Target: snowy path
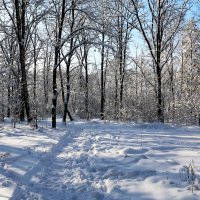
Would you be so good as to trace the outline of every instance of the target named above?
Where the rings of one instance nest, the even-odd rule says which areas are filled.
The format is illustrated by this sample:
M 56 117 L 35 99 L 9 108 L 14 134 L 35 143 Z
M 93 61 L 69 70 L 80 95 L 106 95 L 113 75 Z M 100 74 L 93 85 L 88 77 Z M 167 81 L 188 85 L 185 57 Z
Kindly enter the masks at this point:
M 19 176 L 19 172 L 14 176 L 13 174 L 7 175 L 14 169 L 11 167 L 6 169 L 2 168 L 5 171 L 4 176 L 16 183 L 16 187 L 11 199 L 16 200 L 74 200 L 166 200 L 176 199 L 187 200 L 200 200 L 200 192 L 197 190 L 192 193 L 190 189 L 191 183 L 184 171 L 180 173 L 180 170 L 191 163 L 194 168 L 196 174 L 195 179 L 195 186 L 198 190 L 199 185 L 200 163 L 200 129 L 187 127 L 185 128 L 173 128 L 166 125 L 136 124 L 117 124 L 103 123 L 95 122 L 75 122 L 67 125 L 66 129 L 59 129 L 56 131 L 45 132 L 41 134 L 39 132 L 37 137 L 41 139 L 41 144 L 34 145 L 29 147 L 29 152 L 26 147 L 24 152 L 18 160 L 23 164 L 28 161 L 31 163 L 25 165 L 24 173 Z M 46 133 L 48 138 L 43 138 Z M 53 136 L 57 133 L 57 137 Z M 20 163 L 12 161 L 16 164 Z

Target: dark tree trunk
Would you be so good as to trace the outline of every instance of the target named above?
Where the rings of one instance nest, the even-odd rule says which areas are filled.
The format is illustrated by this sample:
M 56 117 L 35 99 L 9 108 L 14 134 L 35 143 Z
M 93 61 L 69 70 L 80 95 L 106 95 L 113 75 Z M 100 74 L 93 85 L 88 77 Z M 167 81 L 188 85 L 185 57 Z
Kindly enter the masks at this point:
M 34 121 L 34 125 L 37 130 L 38 126 L 38 121 L 37 114 L 38 116 L 37 109 L 37 96 L 36 92 L 37 82 L 37 60 L 39 52 L 39 49 L 38 52 L 36 51 L 37 45 L 37 40 L 36 36 L 37 37 L 36 29 L 35 27 L 35 31 L 33 45 L 34 50 L 33 48 L 34 66 L 34 82 L 33 93 L 34 103 L 33 101 L 34 107 L 34 113 L 33 117 Z
M 168 69 L 170 80 L 170 86 L 172 98 L 172 121 L 174 124 L 175 118 L 175 95 L 174 80 L 174 68 L 173 57 L 173 53 L 172 51 L 170 56 L 171 58 L 170 68 Z M 171 43 L 171 48 L 173 48 L 173 43 Z
M 9 94 L 11 94 L 10 85 L 8 88 L 7 94 L 8 92 L 8 101 L 7 114 L 8 119 L 11 115 L 10 104 L 10 99 L 11 95 Z
M 9 80 L 7 88 L 7 96 L 8 94 L 7 98 L 8 102 L 7 111 L 7 117 L 9 118 L 11 115 L 11 108 L 10 110 L 11 106 L 11 85 L 10 87 L 11 80 L 11 71 L 9 71 Z
M 119 86 L 120 84 L 119 89 L 119 113 L 121 119 L 122 115 L 123 99 L 123 24 L 122 19 L 123 21 L 122 17 L 118 17 L 118 26 L 119 30 L 118 37 L 118 44 L 119 42 L 118 46 L 119 50 L 118 48 L 119 53 L 118 51 L 119 61 Z
M 104 89 L 105 91 L 104 84 L 104 65 L 105 49 L 104 45 L 105 41 L 105 35 L 103 32 L 102 37 L 102 44 L 101 59 L 101 95 L 100 114 L 101 120 L 103 120 L 105 116 L 104 115 L 105 100 L 105 96 L 104 93 L 105 95 Z
M 66 123 L 66 119 L 67 115 L 67 113 L 70 119 L 70 121 L 73 121 L 73 118 L 70 112 L 68 107 L 69 103 L 70 95 L 70 70 L 71 60 L 73 55 L 72 51 L 69 55 L 68 60 L 64 62 L 66 62 L 66 72 L 67 80 L 67 84 L 66 89 L 67 87 L 66 97 L 64 103 L 63 121 L 65 123 Z M 72 33 L 73 32 L 75 16 L 74 10 L 75 8 L 75 4 L 74 0 L 72 0 L 72 8 L 71 12 L 72 22 L 70 28 L 70 33 Z M 73 36 L 70 41 L 70 51 L 72 50 L 74 43 L 74 41 Z
M 164 123 L 164 114 L 163 105 L 162 90 L 162 86 L 161 86 L 162 84 L 161 79 L 161 75 L 159 71 L 157 74 L 157 83 L 158 81 L 157 90 L 157 111 L 158 121 Z
M 47 63 L 46 65 L 47 61 L 47 58 L 44 59 L 43 72 L 43 83 L 44 95 L 44 99 L 46 106 L 48 103 L 48 99 L 47 84 L 46 75 L 47 71 L 46 67 Z
M 21 92 L 22 98 L 22 105 L 26 106 L 25 107 L 27 118 L 28 122 L 30 122 L 32 120 L 30 108 L 29 99 L 29 95 L 27 81 L 26 66 L 25 59 L 26 55 L 25 44 L 25 36 L 26 28 L 25 19 L 26 5 L 26 1 L 22 0 L 22 3 L 20 4 L 19 0 L 15 0 L 15 6 L 16 18 L 17 26 L 16 30 L 18 39 L 19 49 L 20 59 L 19 57 L 20 62 L 21 72 L 21 80 L 22 94 Z
M 89 110 L 88 106 L 89 104 L 89 98 L 88 83 L 88 52 L 86 48 L 87 48 L 85 44 L 84 46 L 84 52 L 85 68 L 85 107 L 86 117 L 88 121 L 89 119 Z
M 63 82 L 63 78 L 61 66 L 59 63 L 59 70 L 60 80 L 61 90 L 63 105 L 65 100 L 64 86 Z M 59 62 L 60 60 L 60 53 L 59 55 Z
M 161 8 L 162 4 L 160 0 L 158 2 L 159 9 L 158 12 L 157 29 L 157 37 L 156 46 L 157 44 L 156 51 L 156 64 L 157 82 L 157 113 L 158 121 L 164 123 L 164 107 L 162 95 L 162 77 L 161 70 L 161 44 L 162 40 L 161 29 Z
M 52 128 L 56 128 L 56 116 L 57 100 L 57 79 L 56 81 L 57 77 L 57 69 L 58 68 L 54 67 L 53 72 L 53 78 L 52 87 L 53 91 L 52 104 Z M 54 62 L 54 66 L 57 66 L 58 56 L 58 51 L 56 47 L 55 49 L 55 55 Z
M 19 104 L 18 111 L 16 112 L 19 112 L 19 117 L 21 122 L 24 122 L 25 120 L 25 107 L 24 100 L 23 89 L 21 85 L 20 84 L 21 88 L 21 91 L 20 96 L 21 100 L 20 98 L 21 102 Z
M 73 118 L 68 108 L 69 101 L 70 97 L 70 64 L 68 64 L 68 62 L 72 62 L 68 60 L 67 64 L 67 68 L 66 72 L 67 76 L 67 87 L 66 96 L 65 98 L 64 90 L 64 86 L 61 87 L 63 87 L 62 94 L 64 108 L 63 111 L 63 117 L 62 121 L 66 124 L 66 120 L 67 116 L 67 114 L 71 122 L 72 120 L 73 122 Z
M 68 108 L 69 101 L 70 97 L 70 71 L 71 59 L 72 55 L 70 55 L 68 60 L 66 64 L 67 64 L 66 68 L 67 67 L 66 73 L 67 77 L 67 84 L 66 89 L 67 87 L 66 97 L 64 103 L 64 107 L 63 118 L 63 122 L 66 123 L 66 119 L 67 115 L 68 114 L 70 121 L 73 121 L 73 118 Z M 73 39 L 71 39 L 71 45 L 70 45 L 72 49 L 73 42 Z
M 52 128 L 56 128 L 56 124 L 57 100 L 58 93 L 57 90 L 57 67 L 59 59 L 60 48 L 60 44 L 61 40 L 63 27 L 65 15 L 65 7 L 66 1 L 64 0 L 62 2 L 62 9 L 60 22 L 58 22 L 58 33 L 56 37 L 55 55 L 54 61 L 53 76 L 53 81 L 52 86 L 53 90 L 52 105 Z M 58 21 L 60 20 L 58 19 L 57 19 Z

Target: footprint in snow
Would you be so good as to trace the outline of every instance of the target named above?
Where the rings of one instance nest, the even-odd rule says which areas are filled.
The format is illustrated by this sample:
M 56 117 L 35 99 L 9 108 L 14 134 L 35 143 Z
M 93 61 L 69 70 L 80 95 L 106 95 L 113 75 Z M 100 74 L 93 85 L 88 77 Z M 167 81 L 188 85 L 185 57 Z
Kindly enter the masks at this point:
M 127 149 L 123 150 L 123 154 L 127 155 L 130 154 L 142 154 L 147 152 L 149 150 L 144 148 L 140 149 L 126 148 Z

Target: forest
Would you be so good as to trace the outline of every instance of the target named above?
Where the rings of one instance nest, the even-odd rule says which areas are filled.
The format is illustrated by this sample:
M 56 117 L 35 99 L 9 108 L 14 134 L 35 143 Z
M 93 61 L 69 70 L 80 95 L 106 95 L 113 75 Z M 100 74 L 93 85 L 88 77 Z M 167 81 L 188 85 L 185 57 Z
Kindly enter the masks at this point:
M 200 0 L 0 0 L 0 200 L 200 200 L 200 57 Z
M 27 121 L 37 127 L 38 120 L 51 117 L 52 127 L 56 129 L 57 117 L 61 118 L 65 124 L 68 119 L 94 119 L 122 121 L 153 122 L 187 124 L 200 125 L 200 56 L 199 1 L 178 0 L 71 0 L 0 0 L 0 116 L 1 122 L 7 117 L 11 118 L 14 124 L 21 121 Z

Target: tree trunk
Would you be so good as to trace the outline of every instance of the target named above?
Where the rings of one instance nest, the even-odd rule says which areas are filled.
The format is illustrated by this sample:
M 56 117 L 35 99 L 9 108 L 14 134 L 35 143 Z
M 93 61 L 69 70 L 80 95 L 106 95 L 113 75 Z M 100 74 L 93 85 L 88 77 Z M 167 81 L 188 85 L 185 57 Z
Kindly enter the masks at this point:
M 62 5 L 61 20 L 57 19 L 58 21 L 58 33 L 56 38 L 55 55 L 54 61 L 53 76 L 53 89 L 52 106 L 52 128 L 56 128 L 56 124 L 57 100 L 58 93 L 57 90 L 57 66 L 59 58 L 60 49 L 60 45 L 62 34 L 63 27 L 65 15 L 66 14 L 65 10 L 65 6 L 66 2 L 65 0 L 62 1 Z
M 163 108 L 164 110 L 163 105 L 162 90 L 161 74 L 160 70 L 158 69 L 160 68 L 157 68 L 158 72 L 157 70 L 157 113 L 158 121 L 164 123 L 164 114 L 163 110 L 164 112 Z
M 64 85 L 63 82 L 63 78 L 61 66 L 59 63 L 59 68 L 60 82 L 61 90 L 63 105 L 65 101 Z M 59 61 L 60 59 L 60 53 L 59 55 Z
M 44 87 L 44 94 L 45 100 L 46 110 L 46 114 L 48 114 L 48 110 L 49 96 L 48 92 L 49 90 L 48 91 L 49 81 L 49 73 L 50 69 L 51 57 L 52 54 L 50 50 L 50 54 L 49 56 L 48 49 L 48 45 L 47 47 L 47 51 L 45 56 L 46 56 L 45 58 L 43 72 L 43 77 L 44 83 L 43 81 Z
M 34 103 L 33 101 L 34 107 L 34 113 L 33 117 L 34 121 L 34 125 L 36 129 L 38 128 L 37 119 L 37 97 L 36 92 L 37 76 L 37 58 L 38 56 L 36 50 L 37 42 L 36 37 L 36 33 L 35 31 L 35 36 L 33 44 L 34 50 L 33 49 L 34 57 L 34 84 L 33 93 Z M 39 55 L 39 52 L 38 53 Z
M 10 104 L 11 94 L 10 85 L 8 85 L 7 92 L 8 96 L 8 100 L 7 113 L 7 114 L 8 119 L 11 115 Z M 10 79 L 9 80 L 10 82 Z
M 69 101 L 70 97 L 70 71 L 71 59 L 72 55 L 69 55 L 68 62 L 67 60 L 66 66 L 67 64 L 66 68 L 67 67 L 66 71 L 67 81 L 66 79 L 67 83 L 67 87 L 66 85 L 67 90 L 65 99 L 64 104 L 63 120 L 64 123 L 66 123 L 66 119 L 67 115 L 67 113 L 70 119 L 70 121 L 73 121 L 73 118 L 68 108 Z M 71 45 L 70 45 L 72 49 L 73 43 L 73 39 L 71 39 Z
M 101 120 L 103 120 L 105 116 L 104 115 L 105 99 L 104 93 L 105 95 L 104 89 L 105 91 L 104 84 L 104 61 L 105 51 L 104 53 L 105 49 L 104 45 L 105 41 L 105 33 L 102 33 L 102 44 L 101 59 L 101 101 L 100 110 L 100 114 Z
M 84 52 L 85 68 L 85 105 L 86 117 L 88 121 L 89 119 L 89 108 L 88 110 L 89 98 L 88 83 L 88 52 L 86 48 L 87 48 L 85 44 L 84 47 Z
M 118 71 L 116 68 L 115 75 L 115 98 L 114 103 L 115 113 L 114 114 L 115 120 L 118 120 Z
M 26 66 L 25 59 L 26 55 L 25 44 L 25 38 L 26 30 L 25 19 L 26 5 L 26 1 L 22 0 L 22 2 L 21 6 L 19 0 L 15 0 L 15 10 L 16 14 L 17 30 L 16 29 L 18 39 L 19 49 L 20 59 L 19 57 L 20 62 L 21 72 L 21 76 L 22 98 L 22 104 L 24 104 L 26 112 L 28 122 L 30 122 L 32 120 L 30 108 L 29 99 L 29 95 L 27 81 Z
M 63 121 L 65 124 L 66 122 L 66 117 L 67 113 L 70 119 L 70 121 L 73 121 L 73 118 L 68 108 L 69 101 L 70 97 L 70 70 L 71 60 L 73 53 L 70 53 L 68 57 L 68 58 L 67 62 L 65 59 L 66 67 L 67 84 L 66 88 L 67 88 L 66 96 L 64 104 Z M 74 32 L 73 31 L 75 16 L 74 10 L 75 8 L 75 4 L 74 0 L 72 0 L 72 7 L 71 12 L 72 22 L 70 28 L 70 33 Z M 68 51 L 71 51 L 73 47 L 74 43 L 74 41 L 73 36 L 70 40 L 70 50 Z
M 118 60 L 119 64 L 119 118 L 123 117 L 122 116 L 123 100 L 123 24 L 122 19 L 123 21 L 122 17 L 118 17 L 118 30 L 119 28 L 118 33 L 119 31 L 118 36 L 118 52 L 119 62 Z
M 161 62 L 161 44 L 162 40 L 161 31 L 161 1 L 159 0 L 158 3 L 159 8 L 158 12 L 157 29 L 157 33 L 156 50 L 156 64 L 157 82 L 157 113 L 158 121 L 164 123 L 164 111 L 162 93 L 162 85 Z
M 58 60 L 58 47 L 56 47 L 55 50 L 54 66 L 53 70 L 53 78 L 52 87 L 53 91 L 52 104 L 52 128 L 56 128 L 56 116 L 57 100 L 57 94 L 58 96 L 57 91 L 57 68 L 55 66 L 57 66 Z

